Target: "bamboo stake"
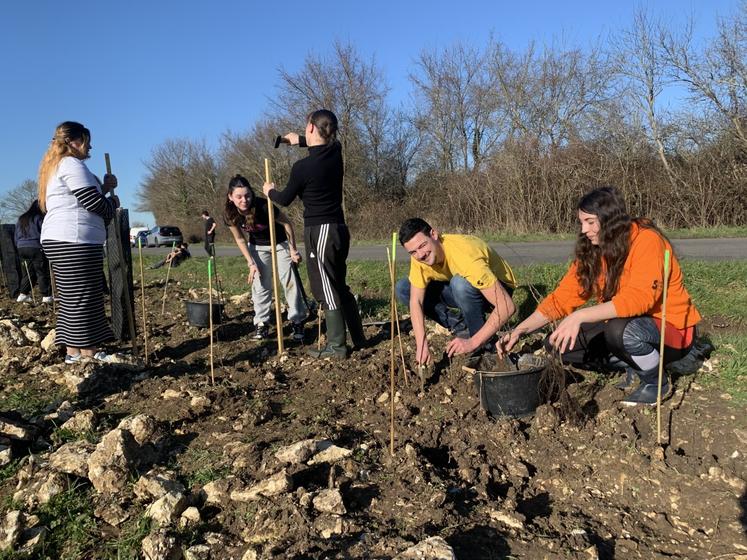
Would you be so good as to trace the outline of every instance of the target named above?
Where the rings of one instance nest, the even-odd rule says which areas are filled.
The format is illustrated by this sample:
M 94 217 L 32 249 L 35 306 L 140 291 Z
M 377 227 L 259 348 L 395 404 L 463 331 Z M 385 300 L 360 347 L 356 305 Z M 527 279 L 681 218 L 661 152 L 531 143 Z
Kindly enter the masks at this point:
M 283 343 L 282 322 L 280 302 L 280 293 L 278 268 L 276 246 L 276 239 L 274 209 L 274 205 L 268 197 L 267 201 L 268 207 L 270 236 L 271 254 L 273 281 L 273 290 L 275 299 L 276 321 L 276 325 L 278 345 L 278 354 L 282 354 L 284 350 Z M 270 164 L 269 158 L 264 158 L 265 168 L 265 182 L 271 183 Z
M 317 350 L 321 351 L 322 346 L 321 339 L 321 326 L 323 309 L 322 311 L 321 307 L 318 311 L 317 323 L 318 329 Z
M 131 340 L 133 355 L 137 355 L 138 351 L 136 334 L 135 329 L 134 308 L 130 292 L 127 272 L 124 266 L 124 255 L 122 250 L 120 233 L 118 227 L 114 227 L 115 243 L 121 265 L 120 269 L 122 277 L 124 292 L 124 305 L 127 317 Z M 111 174 L 111 165 L 109 153 L 104 153 L 107 174 Z
M 138 236 L 138 250 L 139 256 L 140 278 L 141 289 L 142 311 L 142 318 L 144 342 L 144 355 L 145 365 L 148 366 L 148 345 L 147 322 L 147 316 L 145 298 L 144 273 L 142 254 L 142 238 Z M 127 287 L 125 284 L 125 292 L 127 292 Z
M 213 262 L 213 257 L 210 257 L 208 263 L 208 282 L 209 304 L 209 320 L 210 342 L 210 363 L 211 385 L 214 385 L 214 354 L 213 335 L 212 290 Z
M 395 294 L 393 309 L 398 340 L 399 344 L 400 356 L 402 364 L 402 370 L 405 383 L 405 386 L 409 388 L 409 382 L 407 369 L 404 354 L 403 344 L 401 335 L 396 298 Z M 392 257 L 390 262 L 388 263 L 390 268 L 390 276 L 396 279 L 396 275 L 395 270 L 392 270 L 393 264 L 396 257 L 396 233 L 393 231 Z
M 387 246 L 387 256 L 390 263 L 389 269 L 391 284 L 390 312 L 391 318 L 391 334 L 390 357 L 390 454 L 394 457 L 394 392 L 395 384 L 394 380 L 395 374 L 395 351 L 394 332 L 395 334 L 394 319 L 395 292 L 394 285 L 394 265 L 392 262 L 389 248 Z
M 35 305 L 36 303 L 34 292 L 34 289 L 28 266 L 28 261 L 25 260 L 23 261 L 27 276 L 27 278 L 29 283 L 32 300 L 32 301 Z
M 669 278 L 670 260 L 670 251 L 665 249 L 664 258 L 664 279 L 662 303 L 662 311 L 660 335 L 660 345 L 659 352 L 660 354 L 658 372 L 657 401 L 657 442 L 661 446 L 661 393 L 663 376 L 664 356 L 666 321 L 666 308 Z
M 167 271 L 166 279 L 164 287 L 164 291 L 162 299 L 161 317 L 163 317 L 165 310 L 165 305 L 167 292 L 167 288 L 169 280 L 170 272 L 172 265 L 173 260 L 173 256 L 169 261 Z M 172 256 L 175 249 L 175 240 L 172 244 Z

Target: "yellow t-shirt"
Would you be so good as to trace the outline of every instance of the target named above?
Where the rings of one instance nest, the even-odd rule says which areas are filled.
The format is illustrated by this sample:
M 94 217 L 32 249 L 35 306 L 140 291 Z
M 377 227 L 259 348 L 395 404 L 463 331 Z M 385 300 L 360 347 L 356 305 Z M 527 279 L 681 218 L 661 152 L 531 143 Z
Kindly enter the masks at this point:
M 514 274 L 509 265 L 491 248 L 482 240 L 474 236 L 454 234 L 442 234 L 439 238 L 442 244 L 445 256 L 443 264 L 432 267 L 411 258 L 409 277 L 411 285 L 418 288 L 426 288 L 430 281 L 439 281 L 448 282 L 455 275 L 459 275 L 465 278 L 471 285 L 480 290 L 490 288 L 498 279 L 511 288 L 515 288 L 517 284 Z

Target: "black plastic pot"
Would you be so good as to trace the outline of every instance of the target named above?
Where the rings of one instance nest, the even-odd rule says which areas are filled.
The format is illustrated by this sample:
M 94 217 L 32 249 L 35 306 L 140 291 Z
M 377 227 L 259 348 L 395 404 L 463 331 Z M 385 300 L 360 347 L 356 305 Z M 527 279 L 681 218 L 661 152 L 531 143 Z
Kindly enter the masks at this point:
M 209 322 L 210 318 L 208 312 L 210 306 L 209 302 L 191 301 L 185 301 L 187 319 L 190 325 L 198 327 L 209 327 Z M 212 321 L 214 325 L 221 324 L 223 307 L 222 303 L 213 302 L 212 307 Z
M 546 365 L 543 359 L 535 356 L 522 356 L 518 370 L 506 371 L 476 371 L 473 375 L 473 381 L 479 395 L 481 407 L 494 416 L 502 415 L 516 417 L 532 414 L 540 403 L 539 382 Z

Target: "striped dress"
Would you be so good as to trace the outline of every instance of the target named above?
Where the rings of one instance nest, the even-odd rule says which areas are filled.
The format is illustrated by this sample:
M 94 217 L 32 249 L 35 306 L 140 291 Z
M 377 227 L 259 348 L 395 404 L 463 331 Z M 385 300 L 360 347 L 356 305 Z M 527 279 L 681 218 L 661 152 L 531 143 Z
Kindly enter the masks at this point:
M 103 196 L 98 179 L 90 172 L 82 161 L 72 157 L 62 159 L 55 174 L 51 177 L 47 186 L 47 215 L 43 223 L 41 239 L 44 251 L 51 265 L 57 292 L 58 309 L 55 342 L 76 348 L 95 347 L 114 338 L 105 313 L 103 275 L 103 245 L 106 239 L 105 222 L 113 217 L 114 207 L 111 201 Z

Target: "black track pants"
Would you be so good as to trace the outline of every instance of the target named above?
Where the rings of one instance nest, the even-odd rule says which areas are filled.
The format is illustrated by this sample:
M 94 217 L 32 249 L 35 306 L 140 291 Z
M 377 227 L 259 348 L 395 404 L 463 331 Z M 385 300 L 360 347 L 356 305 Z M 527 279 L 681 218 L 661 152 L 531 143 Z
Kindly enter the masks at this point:
M 346 283 L 347 266 L 346 261 L 350 246 L 350 235 L 347 226 L 343 224 L 323 224 L 304 227 L 304 240 L 306 252 L 307 266 L 312 292 L 316 300 L 320 302 L 324 309 L 331 310 L 340 309 L 355 302 L 349 287 Z

